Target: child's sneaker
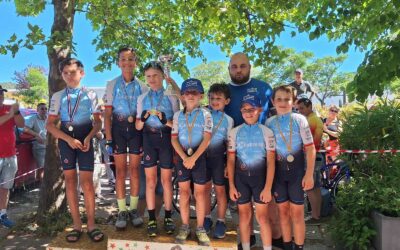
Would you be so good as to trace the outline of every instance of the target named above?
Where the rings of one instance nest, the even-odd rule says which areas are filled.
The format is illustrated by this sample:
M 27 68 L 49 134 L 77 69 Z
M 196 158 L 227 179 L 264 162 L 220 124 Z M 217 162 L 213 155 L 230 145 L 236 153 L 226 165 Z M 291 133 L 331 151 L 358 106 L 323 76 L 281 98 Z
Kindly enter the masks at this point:
M 0 224 L 8 228 L 10 228 L 14 226 L 16 224 L 8 218 L 7 214 L 4 214 L 0 216 Z
M 197 228 L 196 230 L 196 234 L 198 241 L 199 245 L 204 246 L 210 246 L 210 240 L 204 228 L 203 227 L 201 228 Z
M 119 230 L 125 229 L 127 225 L 128 216 L 128 212 L 126 211 L 120 211 L 118 214 L 117 221 L 116 219 L 115 227 Z
M 148 236 L 152 237 L 156 237 L 157 235 L 157 222 L 154 220 L 150 220 L 148 223 L 147 228 Z
M 212 220 L 210 219 L 212 218 L 206 217 L 205 217 L 204 221 L 203 226 L 207 234 L 209 234 L 211 230 L 211 228 L 213 224 Z
M 226 230 L 226 226 L 224 222 L 218 220 L 216 223 L 216 224 L 214 232 L 214 238 L 221 239 L 225 237 Z
M 143 218 L 139 216 L 139 215 L 136 209 L 134 209 L 129 211 L 129 215 L 132 223 L 134 227 L 138 227 L 142 225 L 143 223 Z
M 173 234 L 175 230 L 175 226 L 174 222 L 172 218 L 165 218 L 164 221 L 164 230 L 165 230 L 167 234 Z
M 190 235 L 190 230 L 189 225 L 182 225 L 180 228 L 175 240 L 176 243 L 179 244 L 185 244 L 186 240 Z

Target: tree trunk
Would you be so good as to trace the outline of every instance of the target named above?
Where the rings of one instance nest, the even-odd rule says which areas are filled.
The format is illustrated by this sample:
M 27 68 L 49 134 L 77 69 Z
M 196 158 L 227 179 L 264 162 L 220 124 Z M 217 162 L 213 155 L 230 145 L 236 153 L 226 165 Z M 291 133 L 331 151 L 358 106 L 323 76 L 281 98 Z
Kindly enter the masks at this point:
M 346 91 L 344 89 L 343 91 L 343 105 L 346 105 L 347 101 Z
M 49 60 L 49 73 L 48 78 L 49 92 L 49 96 L 65 87 L 65 84 L 58 69 L 59 62 L 71 55 L 72 43 L 72 35 L 75 10 L 75 0 L 53 0 L 54 10 L 54 19 L 51 31 L 51 37 L 47 44 L 47 52 Z M 49 215 L 56 215 L 66 211 L 66 200 L 64 188 L 65 187 L 57 143 L 56 139 L 52 135 L 48 134 L 47 139 L 47 145 L 43 180 L 41 186 L 38 210 L 37 211 L 37 223 L 42 226 L 53 222 L 46 220 Z

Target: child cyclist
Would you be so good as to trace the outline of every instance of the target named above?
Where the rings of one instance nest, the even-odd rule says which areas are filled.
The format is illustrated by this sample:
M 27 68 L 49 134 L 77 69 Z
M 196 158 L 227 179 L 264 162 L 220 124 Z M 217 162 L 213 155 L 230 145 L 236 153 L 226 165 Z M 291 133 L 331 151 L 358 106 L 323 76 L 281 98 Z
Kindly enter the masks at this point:
M 238 203 L 240 236 L 243 250 L 250 250 L 250 232 L 253 205 L 252 200 L 255 202 L 256 218 L 260 226 L 260 233 L 264 249 L 272 250 L 272 236 L 270 223 L 268 217 L 268 204 L 272 198 L 272 194 L 271 190 L 275 171 L 275 140 L 272 131 L 265 126 L 258 123 L 258 119 L 262 111 L 261 101 L 257 96 L 249 94 L 244 96 L 242 100 L 241 109 L 242 116 L 245 122 L 230 131 L 228 139 L 229 140 L 228 149 L 227 164 L 230 188 L 230 198 Z
M 226 230 L 225 219 L 225 215 L 227 207 L 227 200 L 225 188 L 226 182 L 225 174 L 226 156 L 227 141 L 228 133 L 233 127 L 233 119 L 223 112 L 226 105 L 230 102 L 230 93 L 228 85 L 223 83 L 217 83 L 212 85 L 211 85 L 208 93 L 209 107 L 212 117 L 214 126 L 212 132 L 211 142 L 206 152 L 207 178 L 206 214 L 204 225 L 205 231 L 209 232 L 213 223 L 211 217 L 211 197 L 210 195 L 212 186 L 211 183 L 211 178 L 213 182 L 215 189 L 217 201 L 217 220 L 213 236 L 215 238 L 224 238 Z
M 174 114 L 172 133 L 172 145 L 180 158 L 176 166 L 177 177 L 179 182 L 180 198 L 179 202 L 181 215 L 182 224 L 176 237 L 176 243 L 184 244 L 187 238 L 190 234 L 189 219 L 189 203 L 191 192 L 191 180 L 194 184 L 194 192 L 196 200 L 196 207 L 197 225 L 196 234 L 199 244 L 208 246 L 210 241 L 203 226 L 205 214 L 205 200 L 207 179 L 205 154 L 204 153 L 210 143 L 212 130 L 213 125 L 211 115 L 207 109 L 200 107 L 200 102 L 203 97 L 204 90 L 201 81 L 197 79 L 189 78 L 182 83 L 181 91 L 182 97 L 185 103 L 185 107 L 183 111 L 179 111 Z
M 82 232 L 82 223 L 79 213 L 79 207 L 77 191 L 77 162 L 79 167 L 79 182 L 84 193 L 84 200 L 87 217 L 87 233 L 91 240 L 95 242 L 101 241 L 105 236 L 99 229 L 95 227 L 95 200 L 93 180 L 94 158 L 92 139 L 101 128 L 101 124 L 100 113 L 96 113 L 97 109 L 94 106 L 94 101 L 89 96 L 87 91 L 80 87 L 80 81 L 84 74 L 83 64 L 77 59 L 69 58 L 64 60 L 60 63 L 59 68 L 63 78 L 67 85 L 66 88 L 53 94 L 51 101 L 48 120 L 46 128 L 55 138 L 59 139 L 58 144 L 65 181 L 67 199 L 73 221 L 73 230 L 67 234 L 66 239 L 69 242 L 75 242 L 79 240 Z M 59 129 L 56 125 L 59 119 L 61 123 Z M 93 114 L 94 121 L 91 120 Z
M 154 61 L 144 65 L 144 72 L 146 80 L 150 87 L 150 90 L 138 97 L 136 125 L 137 130 L 143 130 L 143 157 L 146 179 L 146 200 L 149 217 L 149 221 L 147 227 L 148 235 L 152 237 L 157 236 L 157 225 L 155 207 L 155 193 L 157 182 L 157 161 L 161 169 L 161 182 L 164 190 L 163 195 L 164 199 L 165 211 L 164 228 L 167 234 L 171 234 L 175 231 L 175 226 L 171 217 L 172 203 L 172 162 L 173 150 L 171 142 L 171 134 L 172 120 L 174 113 L 179 110 L 179 100 L 173 95 L 166 95 L 163 86 L 164 73 L 163 68 L 160 63 Z
M 316 153 L 311 132 L 306 118 L 300 114 L 292 113 L 293 105 L 296 99 L 296 94 L 294 89 L 289 86 L 278 86 L 274 91 L 272 98 L 277 114 L 267 120 L 266 125 L 274 132 L 276 140 L 276 172 L 273 187 L 274 196 L 278 206 L 280 217 L 280 221 L 285 250 L 293 248 L 292 237 L 292 227 L 295 241 L 295 249 L 303 249 L 305 237 L 304 206 L 304 191 L 312 189 L 314 184 L 313 179 L 313 175 Z M 305 162 L 307 162 L 307 166 L 305 169 Z

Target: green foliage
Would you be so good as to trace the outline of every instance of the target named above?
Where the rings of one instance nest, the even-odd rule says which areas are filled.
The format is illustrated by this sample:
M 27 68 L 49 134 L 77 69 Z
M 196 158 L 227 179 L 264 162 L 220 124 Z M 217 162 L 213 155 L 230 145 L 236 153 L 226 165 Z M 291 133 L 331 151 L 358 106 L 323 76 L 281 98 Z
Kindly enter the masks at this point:
M 369 154 L 367 155 L 357 155 L 347 159 L 352 172 L 352 182 L 344 188 L 338 193 L 336 201 L 337 206 L 341 208 L 332 222 L 333 236 L 339 241 L 345 244 L 346 248 L 353 249 L 368 249 L 371 238 L 376 234 L 371 216 L 371 212 L 375 210 L 382 213 L 387 216 L 400 217 L 400 186 L 397 184 L 400 177 L 400 154 Z M 393 101 L 381 100 L 374 108 L 369 109 L 365 106 L 357 105 L 352 109 L 342 110 L 344 119 L 342 127 L 342 131 L 339 138 L 341 147 L 348 149 L 398 149 L 400 145 L 400 128 L 398 124 L 400 117 L 400 104 Z
M 42 12 L 45 8 L 46 1 L 42 0 L 14 0 L 15 5 L 17 13 L 22 16 L 36 16 Z
M 22 101 L 27 104 L 34 106 L 43 100 L 48 100 L 48 87 L 47 78 L 44 69 L 40 67 L 30 66 L 21 72 L 15 72 L 13 79 L 17 82 L 18 96 L 22 97 Z
M 354 46 L 361 51 L 369 51 L 365 56 L 364 62 L 358 69 L 357 76 L 348 87 L 348 91 L 351 93 L 350 98 L 356 99 L 362 101 L 366 99 L 369 94 L 375 94 L 382 95 L 383 91 L 390 83 L 393 78 L 400 76 L 399 66 L 400 62 L 398 56 L 400 52 L 399 40 L 400 24 L 400 15 L 398 11 L 400 4 L 399 0 L 373 0 L 375 1 L 363 0 L 350 1 L 344 0 L 303 0 L 297 14 L 292 16 L 292 22 L 298 25 L 299 32 L 309 32 L 309 39 L 314 40 L 325 34 L 331 40 L 339 40 L 343 41 L 337 48 L 337 53 L 345 53 L 349 50 L 350 46 Z
M 204 89 L 208 90 L 210 86 L 214 83 L 223 82 L 227 83 L 230 82 L 230 79 L 228 71 L 228 63 L 224 61 L 214 61 L 207 63 L 203 63 L 194 67 L 191 72 L 192 77 L 196 78 L 202 81 L 204 88 Z

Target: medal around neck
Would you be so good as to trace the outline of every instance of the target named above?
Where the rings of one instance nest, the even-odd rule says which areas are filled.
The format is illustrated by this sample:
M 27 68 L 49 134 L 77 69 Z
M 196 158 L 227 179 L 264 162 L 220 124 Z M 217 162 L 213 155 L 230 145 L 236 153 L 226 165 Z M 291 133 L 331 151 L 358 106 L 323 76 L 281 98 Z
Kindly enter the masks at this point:
M 290 163 L 294 161 L 295 158 L 294 157 L 292 154 L 289 154 L 286 158 L 287 162 L 291 162 Z
M 190 156 L 194 153 L 192 148 L 188 148 L 187 151 L 187 155 Z

